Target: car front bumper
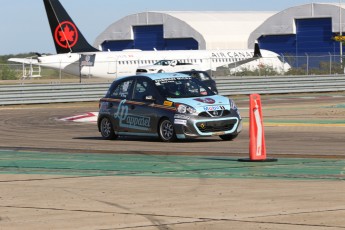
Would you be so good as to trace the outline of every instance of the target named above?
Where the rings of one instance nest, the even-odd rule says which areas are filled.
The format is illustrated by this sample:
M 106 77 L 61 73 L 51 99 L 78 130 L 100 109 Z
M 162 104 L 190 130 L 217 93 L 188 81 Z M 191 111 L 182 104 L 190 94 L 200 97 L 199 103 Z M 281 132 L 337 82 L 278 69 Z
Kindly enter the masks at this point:
M 241 132 L 242 128 L 242 121 L 239 116 L 213 117 L 188 116 L 183 115 L 175 115 L 174 120 L 174 126 L 177 138 L 180 139 L 185 139 L 199 137 L 204 137 L 226 135 L 236 135 Z

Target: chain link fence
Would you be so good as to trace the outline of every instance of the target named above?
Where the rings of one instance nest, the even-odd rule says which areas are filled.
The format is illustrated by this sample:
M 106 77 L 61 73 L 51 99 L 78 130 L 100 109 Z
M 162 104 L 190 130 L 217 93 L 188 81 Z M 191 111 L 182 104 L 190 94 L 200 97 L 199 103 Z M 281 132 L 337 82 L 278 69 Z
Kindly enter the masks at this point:
M 290 75 L 323 75 L 327 74 L 331 75 L 338 74 L 344 74 L 344 64 L 343 66 L 344 59 L 337 55 L 331 55 L 333 54 L 325 55 L 311 56 L 307 54 L 303 56 L 282 56 L 282 59 L 288 63 L 293 67 L 285 74 Z

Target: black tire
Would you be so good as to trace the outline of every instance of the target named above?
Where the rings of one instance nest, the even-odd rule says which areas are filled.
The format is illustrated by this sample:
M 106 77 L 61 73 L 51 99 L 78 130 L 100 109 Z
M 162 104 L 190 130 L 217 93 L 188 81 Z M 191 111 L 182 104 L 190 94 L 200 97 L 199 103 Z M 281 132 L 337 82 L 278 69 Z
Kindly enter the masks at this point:
M 119 136 L 115 134 L 113 126 L 109 118 L 105 117 L 101 119 L 100 126 L 100 131 L 103 138 L 108 140 L 115 139 Z
M 173 125 L 169 119 L 163 119 L 159 124 L 158 133 L 161 140 L 161 141 L 166 142 L 172 142 L 176 140 L 177 139 L 176 136 L 175 131 Z
M 162 70 L 159 70 L 158 73 L 164 73 L 166 71 Z
M 239 135 L 237 134 L 228 134 L 226 135 L 222 135 L 218 136 L 223 140 L 226 141 L 230 141 L 234 139 Z

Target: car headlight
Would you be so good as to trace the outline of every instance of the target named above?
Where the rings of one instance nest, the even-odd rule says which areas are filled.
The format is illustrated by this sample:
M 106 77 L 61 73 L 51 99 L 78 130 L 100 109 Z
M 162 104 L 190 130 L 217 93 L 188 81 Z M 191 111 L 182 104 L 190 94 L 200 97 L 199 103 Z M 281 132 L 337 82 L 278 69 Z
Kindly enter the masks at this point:
M 232 99 L 229 99 L 230 109 L 235 110 L 233 111 L 237 112 L 237 113 L 240 117 L 240 113 L 235 103 Z
M 183 104 L 176 104 L 176 106 L 178 113 L 187 114 L 191 114 L 196 113 L 196 111 L 193 107 Z
M 229 99 L 230 108 L 234 110 L 237 110 L 237 107 L 235 103 L 232 99 Z

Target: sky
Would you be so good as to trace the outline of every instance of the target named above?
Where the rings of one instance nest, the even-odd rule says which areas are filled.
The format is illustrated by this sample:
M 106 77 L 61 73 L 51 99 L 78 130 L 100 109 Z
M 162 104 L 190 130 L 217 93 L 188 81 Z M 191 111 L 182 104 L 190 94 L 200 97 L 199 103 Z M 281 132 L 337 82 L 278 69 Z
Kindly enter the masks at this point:
M 171 1 L 167 0 L 125 0 L 121 1 L 115 0 L 59 0 L 90 44 L 93 44 L 97 36 L 101 33 L 111 24 L 119 20 L 128 15 L 149 11 L 273 11 L 278 12 L 294 6 L 311 3 L 314 2 L 309 0 L 175 0 Z M 44 7 L 43 0 L 0 0 L 0 55 L 15 54 L 32 52 L 47 53 L 56 53 Z M 322 3 L 338 3 L 343 0 L 323 0 Z

